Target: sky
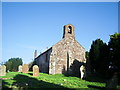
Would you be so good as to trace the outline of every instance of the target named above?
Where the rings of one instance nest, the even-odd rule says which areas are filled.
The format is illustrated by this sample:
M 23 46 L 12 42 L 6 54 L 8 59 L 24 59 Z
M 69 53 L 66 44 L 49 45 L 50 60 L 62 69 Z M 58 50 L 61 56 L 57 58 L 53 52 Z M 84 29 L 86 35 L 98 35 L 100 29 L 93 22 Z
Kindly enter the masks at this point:
M 63 35 L 63 26 L 68 24 L 72 24 L 75 28 L 75 34 L 76 40 L 87 50 L 85 51 L 89 51 L 92 41 L 97 39 L 99 38 L 103 40 L 106 44 L 109 40 L 109 35 L 113 34 L 118 31 L 118 3 L 116 2 L 3 2 L 2 5 L 2 57 L 2 61 L 6 61 L 11 58 L 15 58 L 17 57 L 22 58 L 24 63 L 30 63 L 33 59 L 35 49 L 36 50 L 37 50 L 39 56 L 40 52 L 43 52 L 48 48 L 55 44 L 61 40 Z

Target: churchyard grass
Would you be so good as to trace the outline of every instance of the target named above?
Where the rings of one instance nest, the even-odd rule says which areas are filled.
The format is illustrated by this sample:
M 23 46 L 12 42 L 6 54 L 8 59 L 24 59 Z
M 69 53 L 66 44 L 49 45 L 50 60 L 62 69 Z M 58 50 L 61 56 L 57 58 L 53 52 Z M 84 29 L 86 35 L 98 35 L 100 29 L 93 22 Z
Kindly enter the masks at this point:
M 30 88 L 28 89 L 33 88 L 76 88 L 74 89 L 82 88 L 101 89 L 105 87 L 105 82 L 95 82 L 84 80 L 79 79 L 81 78 L 69 76 L 70 77 L 66 76 L 65 76 L 62 74 L 50 75 L 43 73 L 39 73 L 41 74 L 37 77 L 33 77 L 32 72 L 27 73 L 29 74 L 17 72 L 10 72 L 5 75 L 7 76 L 0 76 L 0 78 L 1 78 L 5 79 L 3 81 L 3 88 L 22 88 L 20 87 L 26 88 Z M 117 87 L 120 88 L 120 86 Z

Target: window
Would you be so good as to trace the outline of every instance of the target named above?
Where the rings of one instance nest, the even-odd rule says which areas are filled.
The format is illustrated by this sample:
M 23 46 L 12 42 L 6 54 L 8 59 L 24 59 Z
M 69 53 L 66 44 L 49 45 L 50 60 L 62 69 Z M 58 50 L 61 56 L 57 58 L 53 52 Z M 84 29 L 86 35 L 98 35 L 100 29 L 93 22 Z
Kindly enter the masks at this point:
M 72 27 L 70 26 L 68 26 L 68 33 L 72 34 Z

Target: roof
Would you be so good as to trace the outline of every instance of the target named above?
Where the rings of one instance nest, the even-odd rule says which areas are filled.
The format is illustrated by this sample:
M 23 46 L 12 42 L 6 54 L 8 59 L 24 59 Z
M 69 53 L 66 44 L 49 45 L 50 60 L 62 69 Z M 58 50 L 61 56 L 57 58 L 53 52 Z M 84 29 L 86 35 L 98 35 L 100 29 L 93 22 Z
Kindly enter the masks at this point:
M 35 59 L 39 58 L 39 57 L 47 52 L 53 48 L 51 47 L 45 51 L 35 58 Z

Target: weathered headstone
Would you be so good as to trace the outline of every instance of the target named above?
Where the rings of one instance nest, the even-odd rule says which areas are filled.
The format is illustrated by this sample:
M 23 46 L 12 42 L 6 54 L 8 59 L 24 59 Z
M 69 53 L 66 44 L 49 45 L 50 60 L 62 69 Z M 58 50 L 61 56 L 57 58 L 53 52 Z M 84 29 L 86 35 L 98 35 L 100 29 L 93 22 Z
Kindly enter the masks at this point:
M 39 67 L 36 65 L 34 65 L 33 68 L 33 76 L 39 76 Z
M 22 73 L 28 73 L 29 70 L 28 65 L 29 64 L 24 64 L 22 67 Z
M 0 67 L 0 76 L 5 76 L 6 74 L 6 67 L 7 66 L 3 65 L 1 66 Z
M 81 79 L 85 78 L 85 66 L 81 65 L 83 66 L 80 67 Z
M 19 65 L 18 70 L 18 72 L 22 72 L 22 65 Z

